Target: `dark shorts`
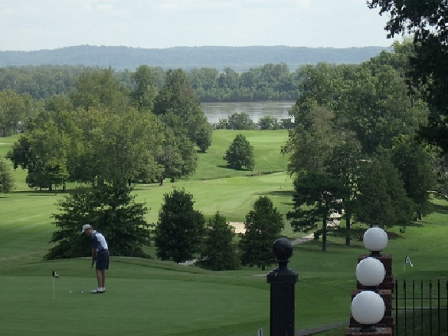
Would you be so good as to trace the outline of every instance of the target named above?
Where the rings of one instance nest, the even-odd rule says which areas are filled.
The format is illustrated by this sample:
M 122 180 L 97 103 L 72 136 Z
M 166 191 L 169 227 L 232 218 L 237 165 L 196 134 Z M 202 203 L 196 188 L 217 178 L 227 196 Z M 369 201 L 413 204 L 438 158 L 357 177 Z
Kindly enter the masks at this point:
M 102 250 L 98 252 L 97 253 L 96 266 L 96 270 L 108 270 L 109 264 L 109 251 L 107 250 Z

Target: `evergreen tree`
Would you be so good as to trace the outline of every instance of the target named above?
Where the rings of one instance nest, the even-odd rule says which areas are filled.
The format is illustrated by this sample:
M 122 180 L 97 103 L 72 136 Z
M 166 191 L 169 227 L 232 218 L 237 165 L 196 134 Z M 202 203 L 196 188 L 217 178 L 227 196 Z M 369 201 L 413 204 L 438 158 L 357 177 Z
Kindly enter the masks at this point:
M 157 249 L 157 257 L 163 260 L 171 260 L 177 263 L 193 259 L 200 250 L 200 245 L 204 236 L 205 218 L 199 211 L 193 209 L 194 202 L 192 195 L 183 190 L 174 189 L 171 193 L 164 194 L 164 203 L 160 210 L 157 225 L 154 232 L 155 236 L 155 245 Z
M 280 237 L 280 233 L 284 226 L 282 216 L 273 205 L 272 201 L 266 196 L 261 196 L 255 202 L 252 210 L 246 215 L 245 226 L 246 232 L 241 238 L 240 242 L 242 265 L 257 266 L 264 270 L 268 266 L 276 262 L 275 256 L 272 252 L 272 246 L 275 240 Z
M 3 160 L 0 159 L 0 193 L 7 193 L 11 192 L 14 188 L 14 180 L 6 164 Z
M 119 256 L 148 257 L 141 247 L 150 245 L 150 225 L 144 219 L 148 209 L 141 203 L 136 203 L 131 193 L 132 189 L 120 186 L 110 186 L 105 185 L 92 189 L 79 189 L 69 195 L 63 200 L 59 202 L 60 213 L 54 215 L 56 230 L 53 234 L 51 242 L 56 243 L 44 258 L 49 259 L 59 259 L 90 256 L 91 248 L 89 239 L 80 233 L 82 225 L 88 223 L 105 235 L 112 255 Z
M 239 268 L 240 262 L 233 243 L 235 236 L 234 228 L 226 223 L 226 218 L 217 212 L 214 216 L 208 219 L 206 228 L 204 244 L 201 254 L 201 260 L 198 264 L 202 267 L 215 271 L 232 270 Z
M 341 206 L 337 200 L 346 198 L 348 192 L 348 188 L 328 175 L 316 172 L 300 173 L 294 183 L 295 192 L 293 196 L 294 210 L 287 213 L 287 219 L 291 220 L 291 225 L 294 229 L 294 231 L 305 232 L 318 229 L 319 221 L 322 225 L 321 229 L 314 232 L 316 236 L 322 235 L 322 251 L 327 251 L 327 222 L 330 217 L 330 213 Z
M 249 142 L 244 135 L 238 134 L 234 139 L 232 143 L 229 147 L 223 159 L 227 161 L 227 165 L 231 168 L 239 170 L 244 169 L 252 171 L 255 165 L 253 153 L 253 146 L 251 146 Z

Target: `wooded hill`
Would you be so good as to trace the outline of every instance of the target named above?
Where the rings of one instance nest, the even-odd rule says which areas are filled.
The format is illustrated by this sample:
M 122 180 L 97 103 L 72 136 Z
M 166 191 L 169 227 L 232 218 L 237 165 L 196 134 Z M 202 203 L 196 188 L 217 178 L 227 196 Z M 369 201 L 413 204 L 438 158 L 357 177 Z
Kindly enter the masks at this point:
M 145 64 L 151 67 L 159 66 L 165 69 L 174 68 L 190 69 L 208 67 L 220 70 L 229 67 L 237 71 L 245 71 L 269 63 L 286 63 L 292 71 L 302 65 L 323 62 L 338 64 L 357 64 L 368 60 L 384 50 L 391 50 L 385 47 L 333 48 L 318 48 L 275 46 L 258 46 L 238 47 L 216 46 L 188 47 L 176 47 L 161 49 L 147 49 L 118 46 L 95 46 L 83 45 L 50 50 L 26 51 L 0 51 L 0 67 L 14 66 L 41 65 L 75 65 L 111 67 L 117 70 L 134 70 L 140 65 Z

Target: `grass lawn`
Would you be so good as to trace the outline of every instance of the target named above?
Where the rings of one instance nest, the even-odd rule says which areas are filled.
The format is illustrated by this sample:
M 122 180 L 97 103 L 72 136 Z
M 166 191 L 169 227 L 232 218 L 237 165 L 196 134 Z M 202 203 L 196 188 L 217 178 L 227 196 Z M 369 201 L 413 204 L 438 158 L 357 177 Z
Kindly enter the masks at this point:
M 235 271 L 211 272 L 192 266 L 187 267 L 154 259 L 122 258 L 112 257 L 107 283 L 107 293 L 101 295 L 79 294 L 87 282 L 86 291 L 95 288 L 94 274 L 89 274 L 89 258 L 52 261 L 43 261 L 43 256 L 51 246 L 48 242 L 54 229 L 50 215 L 58 210 L 56 204 L 65 194 L 29 191 L 24 182 L 25 173 L 19 168 L 14 174 L 18 188 L 13 194 L 0 195 L 0 334 L 9 336 L 40 335 L 112 335 L 253 336 L 260 327 L 269 335 L 269 286 L 266 282 L 266 273 L 256 268 L 245 268 Z M 147 221 L 156 222 L 163 195 L 174 187 L 184 188 L 195 196 L 195 208 L 210 216 L 219 210 L 230 221 L 242 221 L 259 195 L 268 195 L 283 214 L 290 209 L 292 184 L 285 172 L 244 177 L 251 172 L 236 172 L 220 166 L 225 162 L 220 159 L 237 132 L 220 130 L 213 133 L 213 145 L 207 153 L 201 155 L 197 174 L 190 179 L 159 185 L 139 185 L 134 189 L 138 201 L 146 203 L 150 210 L 147 216 Z M 350 320 L 350 292 L 356 285 L 355 269 L 358 255 L 367 253 L 362 243 L 354 239 L 351 247 L 344 246 L 344 237 L 329 236 L 328 253 L 321 252 L 321 241 L 312 241 L 295 247 L 289 266 L 300 274 L 296 289 L 296 330 Z M 448 205 L 446 201 L 434 200 L 435 212 L 402 233 L 395 229 L 396 237 L 390 240 L 385 253 L 393 255 L 393 272 L 396 279 L 446 279 L 448 275 L 448 263 L 445 255 L 448 248 L 446 224 Z M 278 151 L 287 135 L 282 131 L 243 131 L 255 148 L 256 173 L 285 170 L 286 160 Z M 0 139 L 0 156 L 5 154 L 17 137 Z M 286 223 L 284 235 L 292 238 L 301 236 Z M 411 256 L 414 267 L 403 268 L 405 255 Z M 53 299 L 53 285 L 52 270 L 56 270 L 61 278 L 55 280 L 55 299 Z M 342 334 L 339 329 L 320 334 L 329 335 Z M 153 248 L 148 248 L 150 255 L 155 255 Z

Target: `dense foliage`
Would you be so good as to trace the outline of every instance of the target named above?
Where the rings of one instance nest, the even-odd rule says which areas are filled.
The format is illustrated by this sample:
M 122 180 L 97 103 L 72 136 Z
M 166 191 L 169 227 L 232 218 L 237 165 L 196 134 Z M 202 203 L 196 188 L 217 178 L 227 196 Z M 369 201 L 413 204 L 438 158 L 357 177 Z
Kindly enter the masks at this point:
M 182 70 L 172 71 L 176 76 L 168 76 L 166 83 L 159 92 L 157 88 L 156 77 L 148 67 L 140 67 L 133 76 L 136 83 L 134 91 L 128 91 L 125 85 L 119 82 L 114 71 L 110 69 L 86 69 L 75 81 L 70 96 L 58 95 L 53 96 L 46 101 L 42 111 L 27 119 L 26 130 L 6 156 L 14 162 L 14 168 L 20 167 L 27 170 L 27 184 L 32 188 L 51 188 L 71 182 L 77 182 L 94 184 L 105 182 L 116 185 L 140 181 L 146 182 L 161 181 L 166 177 L 172 180 L 192 174 L 196 170 L 197 157 L 195 144 L 204 152 L 211 143 L 211 130 L 198 101 Z M 7 91 L 4 101 L 8 102 L 7 106 L 16 106 L 11 102 L 20 101 L 21 97 L 12 91 Z M 167 105 L 162 106 L 161 101 L 165 101 Z
M 322 235 L 322 251 L 327 251 L 327 224 L 334 209 L 340 208 L 340 204 L 339 200 L 346 197 L 348 193 L 348 188 L 326 174 L 310 171 L 298 175 L 294 182 L 294 188 L 295 192 L 293 196 L 294 210 L 287 213 L 287 219 L 290 220 L 291 225 L 295 231 L 304 232 L 318 229 L 315 238 Z M 321 223 L 321 228 L 317 229 Z
M 226 160 L 228 167 L 233 169 L 240 170 L 244 169 L 249 170 L 253 170 L 255 163 L 253 151 L 253 146 L 249 142 L 244 135 L 238 134 L 233 141 L 227 150 L 223 159 Z
M 409 58 L 414 54 L 409 41 L 394 44 L 394 53 L 383 53 L 359 65 L 330 65 L 325 63 L 303 67 L 301 76 L 307 78 L 301 84 L 300 90 L 302 94 L 290 111 L 295 126 L 290 130 L 289 138 L 282 151 L 289 156 L 288 171 L 295 179 L 294 209 L 287 215 L 296 231 L 316 230 L 316 235 L 323 233 L 323 249 L 325 249 L 325 236 L 330 213 L 336 209 L 343 209 L 346 222 L 346 244 L 350 245 L 350 232 L 352 217 L 363 223 L 385 227 L 400 226 L 404 229 L 413 220 L 429 212 L 429 193 L 434 181 L 434 166 L 430 168 L 431 158 L 434 154 L 430 147 L 411 142 L 419 128 L 425 124 L 429 113 L 428 107 L 416 87 L 412 87 L 416 92 L 413 96 L 409 95 L 410 78 L 406 76 L 410 65 Z M 411 180 L 414 175 L 423 183 L 417 187 Z M 317 230 L 318 223 L 322 223 L 322 228 Z
M 368 2 L 370 8 L 380 8 L 380 14 L 386 14 L 390 17 L 385 28 L 388 32 L 389 38 L 397 35 L 406 33 L 413 36 L 413 53 L 409 59 L 410 64 L 408 74 L 411 82 L 417 89 L 412 93 L 421 92 L 425 100 L 430 105 L 431 113 L 427 125 L 422 125 L 420 135 L 426 140 L 441 147 L 444 152 L 448 152 L 448 98 L 446 94 L 448 90 L 448 28 L 446 24 L 448 17 L 448 3 L 444 1 L 406 1 L 390 0 L 384 1 L 372 0 Z
M 272 245 L 275 240 L 280 237 L 280 233 L 284 226 L 282 215 L 277 210 L 268 196 L 260 196 L 255 202 L 252 210 L 246 215 L 245 224 L 246 231 L 242 236 L 240 242 L 242 265 L 257 266 L 264 270 L 266 266 L 273 264 L 276 260 L 272 250 Z
M 194 259 L 201 249 L 201 243 L 203 239 L 205 226 L 205 219 L 201 212 L 194 210 L 193 205 L 194 205 L 193 196 L 184 190 L 175 189 L 170 193 L 164 194 L 164 202 L 159 212 L 158 221 L 154 233 L 154 240 L 157 251 L 157 257 L 163 260 L 171 260 L 177 263 L 189 260 Z
M 7 193 L 11 192 L 14 188 L 14 180 L 9 169 L 5 161 L 0 158 L 0 193 Z
M 240 265 L 239 256 L 236 251 L 234 240 L 236 236 L 234 228 L 226 222 L 226 218 L 218 212 L 213 216 L 207 220 L 203 244 L 198 265 L 204 268 L 216 271 L 239 269 Z
M 91 255 L 91 246 L 89 238 L 85 235 L 80 234 L 83 224 L 89 223 L 95 229 L 103 233 L 107 240 L 111 255 L 120 256 L 148 257 L 141 247 L 150 245 L 150 225 L 144 219 L 147 209 L 143 204 L 134 202 L 136 196 L 131 195 L 132 188 L 109 186 L 104 185 L 93 189 L 79 189 L 65 197 L 65 199 L 59 202 L 60 213 L 54 214 L 56 230 L 52 236 L 51 242 L 56 243 L 44 258 L 49 259 L 59 259 L 79 257 L 85 257 Z

